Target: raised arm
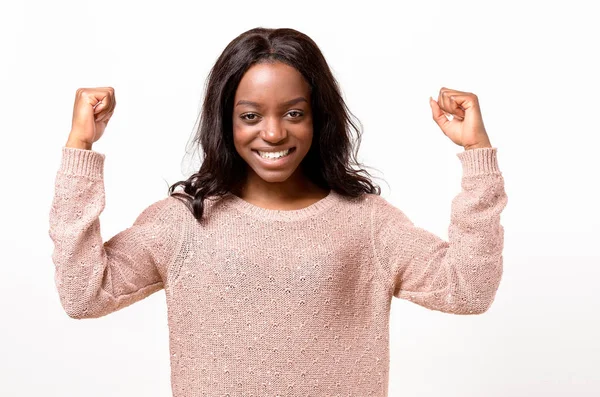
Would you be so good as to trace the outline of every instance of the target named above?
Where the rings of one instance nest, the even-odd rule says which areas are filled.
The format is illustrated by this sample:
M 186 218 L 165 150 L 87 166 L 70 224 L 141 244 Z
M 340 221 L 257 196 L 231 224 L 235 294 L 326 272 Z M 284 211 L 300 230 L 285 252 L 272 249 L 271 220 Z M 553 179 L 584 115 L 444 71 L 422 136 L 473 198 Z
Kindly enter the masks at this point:
M 55 265 L 55 282 L 63 308 L 71 318 L 91 318 L 100 317 L 128 306 L 163 288 L 165 270 L 181 243 L 183 221 L 176 218 L 181 216 L 180 201 L 170 196 L 154 203 L 144 209 L 131 226 L 104 242 L 101 237 L 99 216 L 105 207 L 105 196 L 103 173 L 105 155 L 94 151 L 64 146 L 62 150 L 62 161 L 55 180 L 55 192 L 49 216 L 49 234 L 54 244 L 52 259 Z
M 372 241 L 375 255 L 393 296 L 411 301 L 428 309 L 457 314 L 480 314 L 488 310 L 494 300 L 503 272 L 503 248 L 504 230 L 500 222 L 500 214 L 507 204 L 507 196 L 504 189 L 504 181 L 497 162 L 497 148 L 476 148 L 456 154 L 462 165 L 463 173 L 460 193 L 452 200 L 448 242 L 416 225 L 400 210 L 379 196 L 372 196 Z

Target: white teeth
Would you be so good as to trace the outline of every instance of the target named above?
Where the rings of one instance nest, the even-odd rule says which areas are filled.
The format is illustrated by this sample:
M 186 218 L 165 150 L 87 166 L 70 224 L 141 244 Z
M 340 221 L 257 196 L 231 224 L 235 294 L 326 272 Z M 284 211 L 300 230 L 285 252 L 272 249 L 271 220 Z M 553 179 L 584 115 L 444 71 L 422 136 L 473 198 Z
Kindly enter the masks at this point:
M 277 152 L 262 152 L 258 151 L 259 155 L 264 158 L 273 159 L 280 158 L 285 156 L 289 153 L 291 149 L 288 149 L 288 150 Z

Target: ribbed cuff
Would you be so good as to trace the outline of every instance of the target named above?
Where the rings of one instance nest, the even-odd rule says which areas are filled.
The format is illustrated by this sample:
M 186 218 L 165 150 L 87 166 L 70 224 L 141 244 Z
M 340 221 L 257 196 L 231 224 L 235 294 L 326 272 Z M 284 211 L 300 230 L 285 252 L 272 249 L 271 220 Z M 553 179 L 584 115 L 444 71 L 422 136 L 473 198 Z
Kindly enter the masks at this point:
M 497 150 L 496 146 L 491 148 L 478 148 L 466 150 L 457 154 L 457 156 L 461 162 L 463 170 L 463 176 L 470 176 L 484 174 L 500 173 L 497 160 Z
M 62 157 L 59 171 L 66 174 L 86 176 L 92 178 L 99 179 L 103 179 L 103 172 L 105 156 L 104 154 L 91 150 L 74 148 L 63 146 L 62 149 Z

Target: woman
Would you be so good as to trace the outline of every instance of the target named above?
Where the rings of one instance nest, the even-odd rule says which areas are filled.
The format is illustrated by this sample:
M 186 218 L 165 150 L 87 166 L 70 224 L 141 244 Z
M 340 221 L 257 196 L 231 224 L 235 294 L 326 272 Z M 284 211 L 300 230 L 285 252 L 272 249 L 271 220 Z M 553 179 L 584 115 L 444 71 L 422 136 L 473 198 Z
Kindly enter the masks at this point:
M 50 215 L 50 235 L 55 244 L 56 283 L 63 308 L 72 318 L 92 318 L 107 315 L 164 288 L 167 297 L 173 396 L 181 397 L 212 395 L 329 395 L 386 396 L 388 387 L 388 326 L 390 301 L 393 296 L 409 300 L 428 309 L 458 314 L 482 314 L 492 305 L 502 274 L 503 229 L 499 215 L 507 203 L 503 178 L 482 120 L 476 95 L 442 87 L 438 101 L 430 99 L 433 118 L 446 136 L 465 150 L 457 154 L 463 168 L 462 190 L 453 200 L 448 242 L 413 224 L 403 212 L 386 201 L 363 169 L 357 169 L 351 131 L 356 130 L 332 73 L 314 41 L 297 30 L 256 28 L 239 35 L 224 49 L 209 76 L 197 140 L 205 155 L 199 172 L 169 187 L 169 195 L 146 208 L 131 226 L 103 243 L 100 233 L 99 215 L 104 209 L 103 163 L 106 156 L 91 149 L 100 137 L 116 106 L 114 88 L 78 89 L 71 130 L 56 179 L 56 191 Z

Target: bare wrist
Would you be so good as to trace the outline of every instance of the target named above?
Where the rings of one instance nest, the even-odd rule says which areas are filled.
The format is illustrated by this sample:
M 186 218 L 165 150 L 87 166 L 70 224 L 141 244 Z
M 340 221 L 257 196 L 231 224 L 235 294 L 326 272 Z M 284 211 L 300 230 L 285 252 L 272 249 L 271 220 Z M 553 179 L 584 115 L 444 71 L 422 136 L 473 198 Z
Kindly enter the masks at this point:
M 465 146 L 464 149 L 467 150 L 479 148 L 491 148 L 492 146 L 491 144 L 487 143 L 485 144 L 480 144 L 474 145 L 468 146 L 470 145 Z
M 69 138 L 66 144 L 64 145 L 67 147 L 81 149 L 90 150 L 92 149 L 92 145 L 88 143 L 72 138 Z

